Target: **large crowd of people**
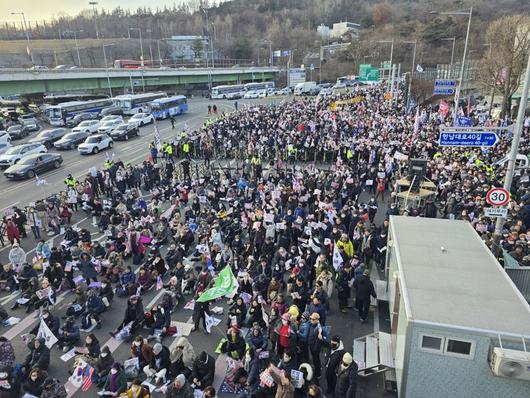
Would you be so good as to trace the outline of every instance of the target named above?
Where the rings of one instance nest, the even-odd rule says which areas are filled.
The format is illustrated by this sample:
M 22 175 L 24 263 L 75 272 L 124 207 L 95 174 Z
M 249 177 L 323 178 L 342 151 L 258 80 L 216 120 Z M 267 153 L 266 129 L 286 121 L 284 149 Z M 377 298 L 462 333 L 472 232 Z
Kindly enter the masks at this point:
M 27 357 L 16 355 L 10 340 L 0 337 L 0 390 L 4 397 L 18 397 L 21 391 L 36 397 L 64 397 L 64 382 L 47 376 L 51 355 L 58 355 L 55 346 L 65 353 L 75 351 L 75 363 L 92 367 L 91 382 L 110 396 L 192 398 L 196 389 L 211 398 L 218 393 L 212 385 L 216 377 L 223 379 L 222 385 L 243 397 L 316 397 L 355 398 L 358 366 L 347 347 L 352 347 L 329 325 L 329 313 L 340 312 L 349 324 L 368 322 L 371 299 L 377 296 L 370 276 L 383 271 L 390 215 L 437 217 L 469 221 L 492 249 L 494 220 L 484 216 L 485 194 L 491 186 L 499 186 L 505 171 L 495 165 L 509 151 L 510 131 L 500 131 L 501 141 L 490 149 L 442 148 L 437 144 L 440 125 L 453 122 L 436 107 L 407 112 L 400 98 L 395 104 L 385 100 L 382 85 L 365 88 L 355 87 L 348 94 L 286 101 L 276 105 L 252 105 L 207 123 L 201 130 L 178 132 L 168 151 L 150 147 L 150 160 L 134 166 L 109 158 L 101 170 L 92 169 L 82 182 L 68 175 L 62 193 L 24 208 L 15 208 L 4 217 L 10 247 L 9 260 L 0 270 L 0 289 L 21 294 L 11 310 L 0 309 L 3 320 L 19 307 L 38 314 L 58 341 L 51 350 L 35 326 L 27 339 Z M 503 251 L 525 265 L 530 263 L 530 196 L 528 172 L 520 169 L 514 181 L 509 213 L 501 243 Z M 396 183 L 412 158 L 428 159 L 425 177 L 437 187 L 433 199 L 417 204 L 399 201 Z M 202 348 L 194 347 L 186 336 L 172 337 L 177 332 L 172 324 L 183 306 L 193 301 L 193 332 L 212 332 L 205 320 L 217 316 L 212 307 L 224 307 L 224 319 L 214 330 L 223 330 L 223 340 Z M 107 327 L 100 317 L 117 300 L 128 300 L 121 323 L 109 332 L 111 337 L 131 344 L 127 361 L 116 360 L 108 346 L 101 346 L 93 330 Z M 198 298 L 214 284 L 218 273 L 229 266 L 239 283 L 229 299 L 200 302 Z M 198 176 L 189 171 L 192 156 L 203 158 L 207 164 L 213 159 L 245 158 L 238 169 L 218 167 Z M 95 239 L 92 231 L 72 227 L 74 213 L 86 214 L 106 240 Z M 57 316 L 52 309 L 59 293 L 74 292 L 64 319 Z M 142 297 L 152 289 L 165 289 L 157 304 L 145 309 Z M 216 355 L 227 355 L 227 375 L 216 375 Z M 35 239 L 35 255 L 30 258 L 19 243 Z M 530 123 L 526 127 L 519 153 L 527 155 Z M 64 235 L 61 243 L 50 247 L 44 236 Z M 500 121 L 485 121 L 489 125 L 502 126 Z M 470 108 L 467 115 L 479 123 Z

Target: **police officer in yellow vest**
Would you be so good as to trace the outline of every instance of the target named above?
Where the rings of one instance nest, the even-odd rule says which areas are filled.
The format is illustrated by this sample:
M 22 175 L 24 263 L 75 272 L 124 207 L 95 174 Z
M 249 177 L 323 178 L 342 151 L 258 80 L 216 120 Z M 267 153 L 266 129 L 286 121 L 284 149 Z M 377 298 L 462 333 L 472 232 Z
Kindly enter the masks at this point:
M 108 159 L 106 159 L 104 163 L 104 168 L 105 170 L 109 170 L 113 165 L 113 164 L 112 160 Z
M 348 148 L 346 153 L 346 157 L 347 161 L 350 161 L 353 157 L 353 150 L 352 152 L 351 148 Z
M 67 188 L 74 187 L 75 187 L 76 183 L 76 179 L 70 174 L 69 173 L 67 177 L 64 181 L 65 185 L 66 183 Z
M 172 144 L 168 143 L 164 149 L 164 153 L 165 153 L 168 160 L 173 161 L 173 148 Z
M 184 157 L 188 157 L 190 152 L 190 146 L 188 142 L 185 142 L 182 147 L 182 149 Z

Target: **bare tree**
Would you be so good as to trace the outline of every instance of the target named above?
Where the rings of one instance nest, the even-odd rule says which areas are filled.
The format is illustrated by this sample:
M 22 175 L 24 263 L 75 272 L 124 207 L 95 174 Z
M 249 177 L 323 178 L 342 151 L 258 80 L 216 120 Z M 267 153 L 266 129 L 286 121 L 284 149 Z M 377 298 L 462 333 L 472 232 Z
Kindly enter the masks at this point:
M 485 54 L 482 60 L 479 75 L 482 82 L 487 86 L 491 88 L 502 96 L 502 101 L 501 118 L 510 113 L 511 103 L 511 98 L 520 85 L 523 72 L 525 68 L 527 56 L 530 50 L 530 16 L 526 15 L 514 15 L 500 18 L 493 22 L 488 29 L 485 38 L 490 48 Z

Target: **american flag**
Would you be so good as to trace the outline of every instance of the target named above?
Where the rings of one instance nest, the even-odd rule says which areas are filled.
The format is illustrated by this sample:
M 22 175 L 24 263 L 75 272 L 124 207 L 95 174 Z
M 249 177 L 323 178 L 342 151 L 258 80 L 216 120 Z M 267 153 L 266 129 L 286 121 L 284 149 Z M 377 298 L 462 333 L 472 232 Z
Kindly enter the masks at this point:
M 85 368 L 83 375 L 82 384 L 81 389 L 82 387 L 82 391 L 88 391 L 92 384 L 92 377 L 94 372 L 94 368 L 88 365 Z

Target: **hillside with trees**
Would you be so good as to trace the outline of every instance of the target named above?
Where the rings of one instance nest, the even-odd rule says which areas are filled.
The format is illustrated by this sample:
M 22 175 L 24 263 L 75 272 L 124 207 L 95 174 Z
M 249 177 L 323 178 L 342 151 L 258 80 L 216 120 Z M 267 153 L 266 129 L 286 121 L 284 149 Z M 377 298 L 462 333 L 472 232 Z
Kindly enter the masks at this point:
M 389 46 L 376 41 L 395 39 L 394 60 L 403 65 L 403 72 L 410 70 L 412 46 L 401 42 L 417 40 L 417 62 L 424 67 L 433 67 L 440 63 L 449 63 L 451 52 L 451 42 L 443 39 L 455 37 L 455 61 L 461 57 L 467 25 L 467 16 L 432 15 L 431 11 L 452 11 L 473 9 L 469 54 L 469 59 L 479 59 L 486 55 L 489 48 L 494 48 L 493 57 L 497 52 L 494 34 L 486 34 L 494 21 L 514 15 L 530 15 L 530 1 L 509 0 L 392 0 L 236 0 L 221 2 L 191 0 L 183 4 L 155 10 L 147 6 L 136 10 L 129 10 L 119 7 L 112 10 L 99 10 L 96 19 L 92 10 L 88 9 L 75 16 L 60 15 L 52 20 L 30 23 L 32 40 L 69 38 L 67 31 L 84 31 L 79 35 L 79 39 L 96 38 L 96 23 L 102 39 L 127 39 L 129 27 L 142 29 L 144 40 L 156 46 L 157 40 L 176 35 L 211 35 L 214 39 L 215 50 L 222 58 L 251 59 L 262 64 L 269 59 L 269 42 L 273 50 L 292 50 L 294 66 L 301 64 L 308 53 L 317 52 L 324 43 L 315 30 L 322 24 L 330 26 L 335 22 L 346 21 L 359 23 L 362 28 L 360 38 L 350 46 L 349 50 L 332 59 L 325 59 L 322 71 L 323 80 L 332 79 L 338 75 L 355 72 L 359 63 L 369 62 L 376 65 L 389 58 Z M 0 26 L 0 39 L 26 39 L 20 24 L 5 23 Z M 120 57 L 138 58 L 135 45 L 127 46 L 126 41 L 119 40 L 121 44 L 113 49 Z M 276 64 L 286 64 L 287 58 L 276 59 Z M 92 57 L 97 62 L 97 54 Z

